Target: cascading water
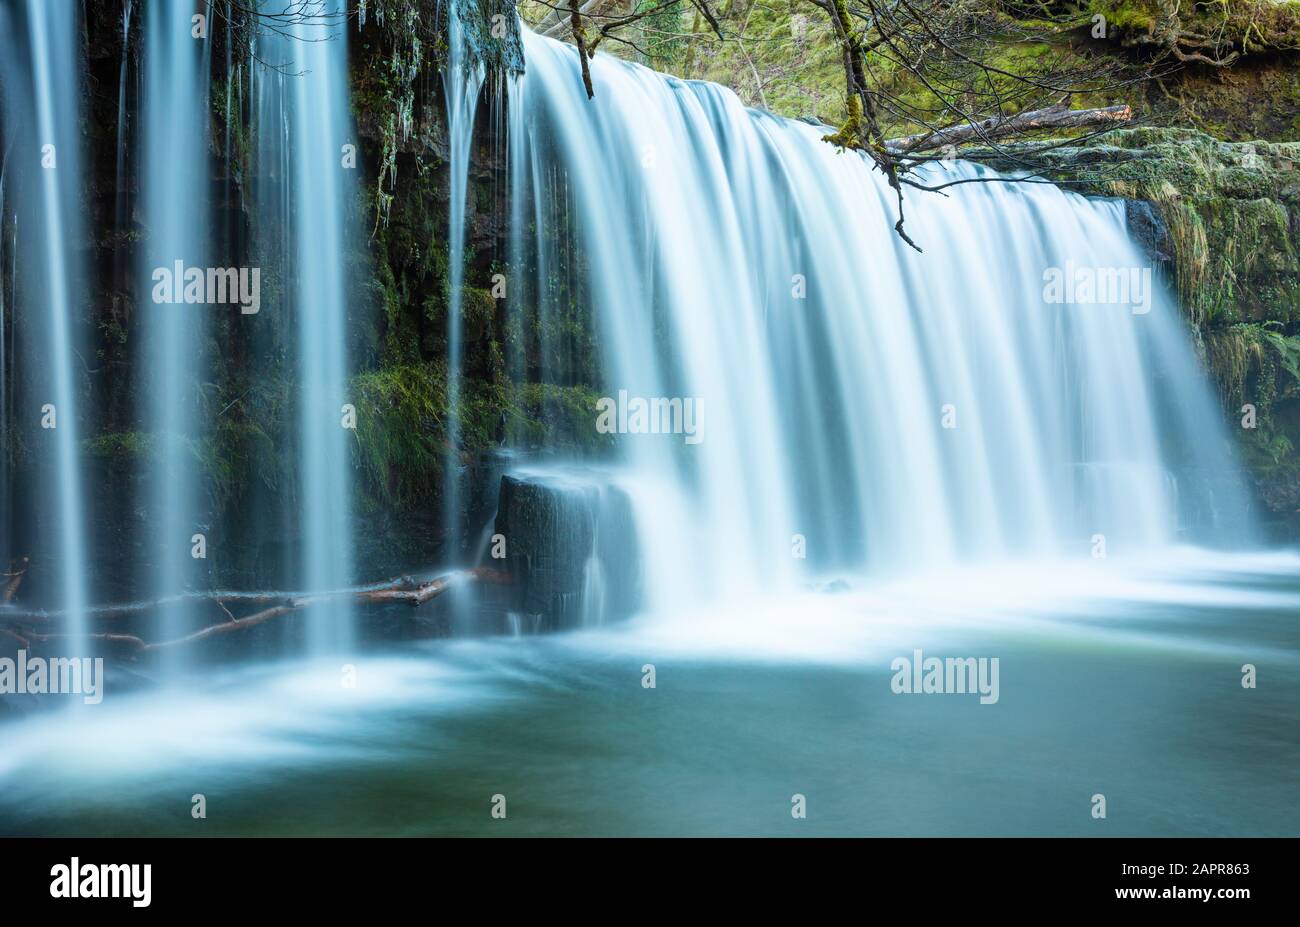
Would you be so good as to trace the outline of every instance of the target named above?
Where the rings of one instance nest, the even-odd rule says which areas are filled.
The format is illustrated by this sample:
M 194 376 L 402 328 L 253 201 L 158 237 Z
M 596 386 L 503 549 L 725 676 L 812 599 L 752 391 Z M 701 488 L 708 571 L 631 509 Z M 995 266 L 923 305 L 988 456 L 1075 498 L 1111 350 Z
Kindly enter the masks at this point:
M 76 368 L 78 345 L 77 307 L 86 295 L 75 252 L 82 235 L 80 184 L 83 176 L 79 140 L 81 73 L 80 19 L 76 3 L 33 1 L 0 9 L 0 42 L 2 46 L 6 161 L 18 170 L 17 199 L 12 230 L 14 297 L 11 309 L 15 341 L 21 324 L 25 354 L 35 361 L 17 374 L 25 377 L 23 428 L 41 463 L 35 470 L 36 504 L 28 510 L 51 526 L 51 547 L 59 560 L 48 569 L 53 587 L 50 596 L 62 613 L 67 653 L 82 654 L 86 647 L 87 568 L 86 516 L 79 459 L 82 426 Z M 17 259 L 17 215 L 29 215 L 37 228 L 26 248 L 21 275 Z M 16 372 L 11 367 L 4 372 L 11 384 Z M 2 548 L 13 551 L 8 539 Z
M 126 0 L 123 8 L 122 23 L 122 48 L 119 69 L 118 104 L 116 126 L 116 184 L 117 200 L 115 210 L 115 232 L 120 237 L 126 228 L 128 219 L 127 164 L 129 153 L 128 142 L 127 113 L 128 83 L 127 79 L 130 54 L 130 33 L 133 8 L 133 0 Z
M 545 383 L 564 379 L 559 347 L 552 335 L 558 306 L 565 299 L 571 276 L 564 257 L 572 257 L 566 236 L 559 231 L 568 227 L 569 204 L 560 169 L 544 157 L 533 157 L 534 145 L 541 146 L 544 140 L 531 140 L 532 121 L 526 118 L 529 105 L 529 81 L 521 74 L 509 78 L 506 109 L 510 231 L 507 259 L 512 275 L 506 304 L 523 342 L 529 329 L 523 321 L 530 316 L 536 320 L 537 345 L 533 355 L 536 379 Z M 523 346 L 509 357 L 513 377 L 522 382 L 532 373 L 526 369 L 529 351 Z
M 209 261 L 209 87 L 206 31 L 196 26 L 197 5 L 191 3 L 146 4 L 142 12 L 144 35 L 140 170 L 141 209 L 147 237 L 143 250 L 142 280 L 149 281 L 140 306 L 143 349 L 139 361 L 146 426 L 153 443 L 150 471 L 151 556 L 142 565 L 141 589 L 150 589 L 160 599 L 207 585 L 203 557 L 195 556 L 196 543 L 206 548 L 208 527 L 200 497 L 200 465 L 198 452 L 210 424 L 204 391 L 209 314 L 228 308 L 210 305 L 205 286 Z M 158 635 L 168 640 L 192 629 L 195 621 L 189 601 L 180 600 L 162 611 Z
M 295 3 L 296 16 L 284 35 L 273 31 L 259 37 L 259 56 L 265 64 L 255 83 L 261 175 L 278 179 L 257 197 L 262 228 L 288 230 L 283 246 L 264 241 L 263 254 L 279 254 L 290 263 L 285 275 L 296 325 L 299 490 L 298 503 L 301 544 L 301 584 L 307 592 L 347 587 L 353 580 L 351 493 L 348 437 L 347 276 L 345 267 L 355 189 L 348 146 L 356 146 L 348 94 L 346 9 L 342 0 L 326 0 L 305 8 Z M 352 605 L 340 599 L 320 606 L 308 624 L 311 645 L 318 652 L 349 647 L 354 635 Z M 263 9 L 280 12 L 285 5 L 274 1 Z
M 462 311 L 466 233 L 465 222 L 471 147 L 476 107 L 485 76 L 484 65 L 466 54 L 465 38 L 457 2 L 448 4 L 448 55 L 444 78 L 449 140 L 449 190 L 447 300 L 447 427 L 449 454 L 445 467 L 444 494 L 445 529 L 452 560 L 460 548 L 462 529 L 459 518 L 460 486 L 459 462 L 456 450 L 460 436 L 459 404 L 463 354 L 463 336 Z
M 813 570 L 909 569 L 974 559 L 1144 551 L 1176 542 L 1186 512 L 1218 511 L 1202 538 L 1233 541 L 1245 530 L 1245 502 L 1225 485 L 1214 504 L 1186 498 L 1204 489 L 1196 474 L 1228 471 L 1225 438 L 1171 302 L 1151 283 L 1127 305 L 1052 304 L 1044 284 L 1054 269 L 1123 273 L 1149 265 L 1127 238 L 1122 202 L 1086 200 L 1048 185 L 977 182 L 908 197 L 908 231 L 926 252 L 918 255 L 894 234 L 894 196 L 865 158 L 824 143 L 825 130 L 744 108 L 729 90 L 701 82 L 684 82 L 602 55 L 592 63 L 595 98 L 586 97 L 574 48 L 528 33 L 521 105 L 510 107 L 514 196 L 531 198 L 538 216 L 566 201 L 590 270 L 582 285 L 598 319 L 607 391 L 623 416 L 638 397 L 694 401 L 699 435 L 628 435 L 620 440 L 631 472 L 653 607 L 736 590 L 782 588 Z M 538 220 L 532 240 L 515 243 L 515 261 L 532 259 L 542 289 L 554 226 Z M 935 180 L 996 181 L 984 168 L 962 163 L 933 169 Z M 555 163 L 568 169 L 553 181 L 546 168 Z
M 9 382 L 10 367 L 8 358 L 9 342 L 8 330 L 9 318 L 6 306 L 6 284 L 0 277 L 0 504 L 4 504 L 0 516 L 0 564 L 7 568 L 13 558 L 12 544 L 13 524 L 12 483 L 7 446 L 10 424 L 9 410 L 11 397 Z M 5 174 L 8 150 L 0 150 L 0 269 L 4 264 L 9 247 L 6 243 L 8 224 L 7 203 L 5 197 Z

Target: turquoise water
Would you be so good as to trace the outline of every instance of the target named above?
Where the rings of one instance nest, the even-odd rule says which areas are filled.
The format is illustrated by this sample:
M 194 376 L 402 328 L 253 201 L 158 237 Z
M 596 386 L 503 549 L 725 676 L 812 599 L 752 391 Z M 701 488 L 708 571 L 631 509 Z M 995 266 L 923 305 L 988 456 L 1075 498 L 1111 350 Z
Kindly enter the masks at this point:
M 947 574 L 735 606 L 734 611 L 646 617 L 621 625 L 566 635 L 429 642 L 356 659 L 357 688 L 344 688 L 338 665 L 284 664 L 211 674 L 178 694 L 108 694 L 102 706 L 26 719 L 0 728 L 0 832 L 79 834 L 549 835 L 554 834 L 990 835 L 1300 835 L 1300 558 L 1290 554 L 1226 557 L 1190 553 L 1124 568 L 1093 564 Z M 973 695 L 895 695 L 889 662 L 916 649 L 931 655 L 999 658 L 999 701 L 985 706 Z M 1257 689 L 1241 687 L 1244 663 L 1257 667 Z M 207 819 L 191 817 L 192 795 L 206 796 Z M 1091 797 L 1106 795 L 1107 818 L 1093 819 Z M 807 818 L 791 817 L 794 794 L 806 796 Z M 493 795 L 505 795 L 505 819 L 492 818 Z M 642 686 L 646 663 L 655 666 L 655 688 Z

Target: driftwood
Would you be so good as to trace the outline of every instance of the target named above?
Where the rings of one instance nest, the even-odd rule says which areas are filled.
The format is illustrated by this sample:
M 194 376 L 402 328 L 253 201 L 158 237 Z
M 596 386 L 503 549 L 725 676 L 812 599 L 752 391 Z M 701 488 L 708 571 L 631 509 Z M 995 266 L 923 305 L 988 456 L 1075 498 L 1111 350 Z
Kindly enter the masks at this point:
M 193 593 L 146 601 L 93 607 L 85 611 L 89 618 L 101 620 L 161 609 L 187 601 L 206 601 L 218 606 L 226 619 L 178 638 L 151 643 L 136 635 L 113 632 L 96 632 L 85 635 L 87 640 L 120 646 L 139 653 L 163 650 L 194 643 L 231 632 L 242 631 L 290 613 L 335 600 L 349 600 L 357 604 L 404 604 L 414 607 L 421 606 L 456 585 L 466 583 L 508 584 L 512 581 L 507 573 L 484 567 L 450 572 L 422 582 L 407 575 L 382 583 L 309 594 L 262 592 L 217 591 L 208 593 Z M 63 616 L 63 612 L 29 611 L 2 609 L 0 615 L 0 632 L 26 643 L 68 639 L 70 635 L 36 630 Z M 242 617 L 236 617 L 227 606 L 232 602 L 267 606 Z
M 1076 128 L 1124 122 L 1132 120 L 1132 110 L 1127 104 L 1087 110 L 1070 110 L 1064 103 L 1046 108 L 1023 113 L 1009 117 L 995 116 L 977 122 L 960 124 L 932 132 L 903 137 L 886 141 L 885 146 L 890 154 L 901 155 L 942 148 L 973 140 L 988 140 L 1038 130 Z

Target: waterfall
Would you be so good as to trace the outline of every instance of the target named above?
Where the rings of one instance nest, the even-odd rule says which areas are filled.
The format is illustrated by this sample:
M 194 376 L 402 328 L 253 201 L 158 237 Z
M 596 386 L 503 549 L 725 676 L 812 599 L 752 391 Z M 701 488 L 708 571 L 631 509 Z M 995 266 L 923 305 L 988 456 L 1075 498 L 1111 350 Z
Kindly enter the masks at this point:
M 7 331 L 9 325 L 3 272 L 0 272 L 0 505 L 4 506 L 0 514 L 0 571 L 7 570 L 13 558 L 12 542 L 13 524 L 12 481 L 10 469 L 9 434 L 10 422 L 9 409 L 11 394 L 9 383 L 10 369 L 8 358 L 9 339 Z M 6 254 L 7 203 L 5 197 L 5 173 L 8 151 L 0 149 L 0 270 L 4 265 Z
M 68 653 L 84 653 L 88 601 L 86 519 L 79 454 L 82 423 L 79 383 L 80 311 L 87 294 L 77 252 L 82 236 L 81 208 L 80 95 L 83 74 L 79 7 L 75 3 L 34 0 L 0 10 L 0 77 L 4 90 L 6 174 L 18 174 L 8 181 L 16 199 L 13 215 L 13 296 L 10 311 L 12 341 L 24 340 L 22 354 L 33 361 L 18 372 L 9 365 L 0 379 L 14 387 L 16 374 L 25 378 L 17 422 L 5 415 L 7 429 L 17 429 L 36 454 L 33 498 L 2 500 L 6 508 L 17 501 L 46 528 L 57 562 L 39 565 L 50 581 L 49 597 L 63 614 Z M 35 228 L 21 266 L 17 260 L 18 215 L 25 215 L 23 226 Z M 16 555 L 11 538 L 0 547 Z M 5 445 L 14 436 L 5 431 Z M 13 403 L 12 393 L 2 399 Z
M 210 525 L 201 497 L 202 450 L 211 422 L 206 393 L 210 315 L 229 308 L 210 304 L 204 285 L 210 260 L 209 86 L 206 32 L 195 26 L 196 4 L 146 4 L 142 12 L 144 30 L 140 190 L 142 215 L 147 237 L 143 251 L 141 313 L 142 354 L 137 358 L 146 426 L 151 438 L 148 499 L 152 529 L 151 556 L 142 565 L 141 587 L 161 598 L 208 585 L 204 565 Z M 184 600 L 164 610 L 158 631 L 162 639 L 174 638 L 193 628 L 198 619 Z
M 466 53 L 465 39 L 457 2 L 448 5 L 448 54 L 444 80 L 448 123 L 449 171 L 448 263 L 447 380 L 447 430 L 449 450 L 444 483 L 444 510 L 446 514 L 446 533 L 450 558 L 455 560 L 461 545 L 462 527 L 458 516 L 460 489 L 458 446 L 460 434 L 459 404 L 463 354 L 462 335 L 462 315 L 466 228 L 466 202 L 475 111 L 485 72 L 481 62 L 470 61 Z
M 115 233 L 120 238 L 127 226 L 129 202 L 126 177 L 128 156 L 127 121 L 128 66 L 130 54 L 130 28 L 133 5 L 132 0 L 125 0 L 122 21 L 122 45 L 119 69 L 118 102 L 116 129 L 116 178 L 115 187 L 117 200 L 115 208 Z
M 747 109 L 724 87 L 674 79 L 602 54 L 591 63 L 596 97 L 587 100 L 574 47 L 526 34 L 527 73 L 509 112 L 515 217 L 567 212 L 587 271 L 577 284 L 596 317 L 604 383 L 620 431 L 649 430 L 634 410 L 641 399 L 673 400 L 649 409 L 677 415 L 691 402 L 699 434 L 620 434 L 619 445 L 637 514 L 652 609 L 741 590 L 779 589 L 829 570 L 899 571 L 1002 558 L 1120 556 L 1189 540 L 1230 543 L 1247 532 L 1246 503 L 1231 484 L 1210 487 L 1203 475 L 1230 471 L 1226 436 L 1174 305 L 1127 234 L 1122 201 L 1087 199 L 1046 184 L 1003 183 L 987 168 L 963 162 L 933 165 L 924 176 L 936 182 L 969 181 L 938 194 L 907 192 L 907 229 L 925 252 L 915 253 L 894 232 L 896 198 L 865 157 L 824 143 L 828 130 Z M 512 244 L 512 265 L 529 266 L 534 293 L 546 287 L 557 224 L 538 220 L 530 238 Z M 1111 305 L 1050 283 L 1065 278 L 1135 281 L 1126 303 Z M 1192 515 L 1217 511 L 1213 524 Z
M 529 81 L 516 74 L 509 79 L 507 106 L 507 151 L 510 219 L 507 261 L 511 274 L 507 305 L 524 341 L 529 330 L 522 323 L 530 312 L 536 317 L 537 343 L 534 352 L 537 379 L 545 383 L 564 379 L 552 331 L 558 307 L 566 293 L 563 287 L 569 280 L 563 244 L 567 243 L 568 217 L 567 187 L 553 165 L 547 159 L 540 138 L 536 143 L 530 137 L 532 121 L 525 117 L 529 111 Z M 522 380 L 530 376 L 525 364 L 529 354 L 526 344 L 512 360 L 512 376 Z M 545 228 L 549 234 L 538 233 Z
M 338 588 L 354 582 L 350 473 L 347 320 L 349 280 L 345 265 L 353 229 L 355 145 L 349 96 L 345 3 L 340 0 L 328 0 L 310 7 L 284 34 L 272 31 L 258 37 L 260 58 L 267 63 L 255 79 L 259 169 L 262 181 L 273 179 L 258 195 L 259 226 L 287 231 L 284 243 L 263 242 L 263 254 L 279 255 L 288 265 L 280 270 L 288 288 L 288 307 L 296 320 L 299 489 L 297 499 L 301 554 L 301 585 L 307 592 Z M 339 601 L 321 606 L 308 623 L 311 647 L 320 652 L 348 647 L 354 635 L 351 603 Z M 267 9 L 284 9 L 283 4 L 266 4 Z

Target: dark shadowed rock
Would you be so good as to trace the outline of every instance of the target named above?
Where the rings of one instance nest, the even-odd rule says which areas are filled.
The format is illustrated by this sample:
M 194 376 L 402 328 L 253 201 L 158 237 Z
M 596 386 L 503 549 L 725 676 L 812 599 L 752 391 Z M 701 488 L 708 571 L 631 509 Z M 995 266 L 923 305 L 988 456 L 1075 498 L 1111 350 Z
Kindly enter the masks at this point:
M 1153 267 L 1167 279 L 1171 279 L 1173 249 L 1168 227 L 1150 202 L 1145 200 L 1126 199 L 1125 204 L 1126 222 L 1130 235 L 1152 262 Z
M 541 616 L 536 627 L 542 631 L 600 623 L 629 616 L 639 604 L 641 596 L 641 572 L 632 506 L 626 493 L 597 474 L 528 472 L 502 476 L 496 530 L 505 539 L 507 568 L 512 576 L 519 610 L 529 616 Z

